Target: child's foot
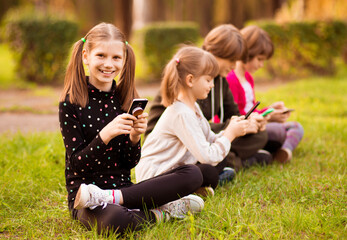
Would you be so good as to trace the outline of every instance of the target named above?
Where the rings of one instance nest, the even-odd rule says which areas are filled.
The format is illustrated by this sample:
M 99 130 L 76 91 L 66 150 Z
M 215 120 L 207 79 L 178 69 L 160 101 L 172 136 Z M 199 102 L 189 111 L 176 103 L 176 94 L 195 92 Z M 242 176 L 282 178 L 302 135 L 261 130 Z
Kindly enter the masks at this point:
M 289 162 L 292 158 L 292 151 L 290 149 L 286 148 L 282 148 L 278 150 L 275 155 L 275 160 L 281 163 L 285 163 Z
M 257 153 L 245 160 L 244 161 L 243 163 L 244 167 L 250 167 L 257 164 L 263 165 L 267 165 L 271 163 L 272 163 L 273 159 L 272 155 L 267 151 L 262 149 L 259 149 Z
M 108 190 L 103 190 L 98 187 L 95 185 L 91 184 L 87 185 L 83 183 L 84 184 L 81 184 L 79 189 L 76 195 L 76 198 L 74 204 L 74 208 L 77 209 L 88 208 L 93 209 L 97 207 L 98 206 L 102 206 L 102 204 L 105 208 L 107 204 L 112 204 L 114 199 L 115 198 L 111 195 L 110 195 Z
M 189 194 L 191 195 L 186 196 L 182 198 L 168 203 L 158 208 L 162 211 L 163 211 L 169 215 L 168 217 L 179 218 L 184 219 L 189 210 L 192 214 L 196 213 L 201 212 L 204 207 L 204 203 L 203 199 L 195 195 Z
M 225 167 L 222 172 L 222 173 L 219 174 L 219 185 L 221 185 L 225 184 L 225 183 L 230 181 L 233 180 L 236 174 L 234 169 L 229 167 Z
M 273 162 L 273 158 L 270 152 L 266 151 L 267 150 L 260 149 L 260 151 L 259 149 L 255 155 L 255 159 L 256 158 L 258 164 L 263 165 L 268 165 L 272 163 Z
M 195 194 L 201 196 L 201 197 L 214 196 L 214 191 L 212 187 L 201 187 L 195 191 Z

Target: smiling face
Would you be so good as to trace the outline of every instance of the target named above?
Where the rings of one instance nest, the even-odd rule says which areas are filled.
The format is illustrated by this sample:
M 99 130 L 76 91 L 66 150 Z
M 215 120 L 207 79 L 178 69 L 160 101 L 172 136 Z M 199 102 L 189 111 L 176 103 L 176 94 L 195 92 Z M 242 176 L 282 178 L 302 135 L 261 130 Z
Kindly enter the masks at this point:
M 218 58 L 220 57 L 215 57 L 218 63 L 219 67 L 219 75 L 223 77 L 226 77 L 230 71 L 234 69 L 236 65 L 236 61 L 232 61 L 228 59 Z
M 193 94 L 195 99 L 206 99 L 212 87 L 214 87 L 214 81 L 212 77 L 208 75 L 204 75 L 194 79 L 193 78 L 192 91 Z
M 267 59 L 265 55 L 257 55 L 249 61 L 244 65 L 247 72 L 253 73 L 257 71 L 258 69 L 263 67 L 264 63 L 265 60 Z
M 124 57 L 124 43 L 120 41 L 112 40 L 108 40 L 110 41 L 101 42 L 97 44 L 94 48 L 89 51 L 83 50 L 83 60 L 84 64 L 88 66 L 90 74 L 89 82 L 93 85 L 99 89 L 103 91 L 110 91 L 114 79 L 121 71 L 123 67 Z

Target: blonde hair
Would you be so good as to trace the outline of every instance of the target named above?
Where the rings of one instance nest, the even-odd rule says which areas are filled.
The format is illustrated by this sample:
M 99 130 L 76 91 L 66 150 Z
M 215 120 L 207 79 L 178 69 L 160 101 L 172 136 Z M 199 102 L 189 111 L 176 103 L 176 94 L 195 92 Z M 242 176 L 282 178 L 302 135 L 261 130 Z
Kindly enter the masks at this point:
M 258 55 L 263 55 L 268 59 L 273 55 L 274 51 L 274 47 L 270 37 L 266 31 L 257 26 L 252 25 L 244 28 L 240 31 L 242 35 L 246 42 L 247 48 L 247 54 L 246 58 L 244 58 L 243 62 L 246 63 L 246 62 L 251 60 Z
M 232 61 L 240 60 L 243 54 L 246 49 L 246 45 L 244 40 L 240 32 L 236 27 L 231 24 L 225 24 L 217 26 L 213 29 L 206 35 L 202 48 L 207 51 L 213 54 L 214 56 Z
M 126 43 L 124 34 L 116 27 L 112 24 L 106 23 L 100 23 L 91 29 L 84 38 L 86 43 L 82 40 L 78 40 L 73 46 L 71 58 L 68 64 L 65 76 L 64 86 L 60 101 L 65 101 L 68 94 L 69 96 L 69 100 L 72 104 L 76 104 L 85 108 L 89 100 L 88 93 L 88 89 L 82 57 L 83 45 L 88 52 L 95 47 L 97 43 L 103 41 L 116 40 L 124 43 L 125 62 L 118 81 L 117 92 L 120 96 L 120 101 L 122 105 L 122 109 L 126 111 L 129 107 L 133 98 L 139 97 L 135 88 L 134 73 L 135 75 L 135 55 L 130 45 Z
M 163 78 L 161 83 L 162 103 L 165 107 L 169 106 L 176 100 L 181 87 L 185 87 L 184 80 L 188 74 L 192 74 L 196 78 L 206 75 L 210 76 L 213 78 L 218 74 L 219 70 L 218 64 L 216 60 L 213 55 L 197 47 L 189 46 L 181 47 L 170 61 L 169 61 L 164 70 L 163 74 Z

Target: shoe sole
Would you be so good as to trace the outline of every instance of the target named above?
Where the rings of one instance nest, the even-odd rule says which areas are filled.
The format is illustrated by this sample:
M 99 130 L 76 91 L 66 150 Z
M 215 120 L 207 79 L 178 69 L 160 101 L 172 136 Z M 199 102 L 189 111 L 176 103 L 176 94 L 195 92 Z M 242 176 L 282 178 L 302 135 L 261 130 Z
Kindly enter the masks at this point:
M 290 155 L 286 150 L 280 149 L 280 151 L 279 149 L 275 155 L 275 160 L 281 163 L 287 163 L 291 160 L 291 156 Z
M 194 194 L 199 195 L 197 196 L 203 197 L 214 196 L 214 192 L 213 188 L 209 187 L 201 187 L 195 191 Z
M 185 197 L 185 198 L 189 199 L 189 205 L 188 209 L 193 213 L 196 213 L 201 212 L 204 207 L 204 202 L 202 198 L 198 196 L 192 194 Z
M 86 201 L 84 200 L 89 198 L 88 186 L 85 184 L 81 184 L 76 195 L 75 201 L 74 204 L 74 209 L 80 209 L 85 208 L 86 202 Z

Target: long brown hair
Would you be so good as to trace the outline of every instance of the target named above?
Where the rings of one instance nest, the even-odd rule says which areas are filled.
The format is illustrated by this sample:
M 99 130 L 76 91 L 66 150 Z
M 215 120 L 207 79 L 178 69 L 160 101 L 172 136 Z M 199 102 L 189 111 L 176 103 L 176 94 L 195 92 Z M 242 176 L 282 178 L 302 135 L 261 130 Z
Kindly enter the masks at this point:
M 116 40 L 124 43 L 125 62 L 118 81 L 117 92 L 120 96 L 120 100 L 123 110 L 127 111 L 131 103 L 132 99 L 137 98 L 138 94 L 135 88 L 135 82 L 134 78 L 135 72 L 135 55 L 130 45 L 126 42 L 124 34 L 116 27 L 112 24 L 106 23 L 100 23 L 92 28 L 84 37 L 85 43 L 82 39 L 77 41 L 73 46 L 71 58 L 68 64 L 65 77 L 63 90 L 60 101 L 64 101 L 69 94 L 69 100 L 72 104 L 76 104 L 85 107 L 89 100 L 87 83 L 83 63 L 82 56 L 83 46 L 89 52 L 97 43 L 101 41 Z
M 242 61 L 245 63 L 251 60 L 258 55 L 263 55 L 268 59 L 273 55 L 274 51 L 274 47 L 270 37 L 266 31 L 257 26 L 253 25 L 244 28 L 240 31 L 242 35 L 246 42 L 247 48 L 247 56 L 246 61 Z
M 202 48 L 207 51 L 213 54 L 214 56 L 232 61 L 240 60 L 243 55 L 244 51 L 246 51 L 246 45 L 244 40 L 240 32 L 236 27 L 231 24 L 223 24 L 213 28 L 206 36 Z
M 161 83 L 162 103 L 166 107 L 172 104 L 177 98 L 180 88 L 185 87 L 184 80 L 188 74 L 192 74 L 196 78 L 204 75 L 208 75 L 214 78 L 218 74 L 219 70 L 218 64 L 216 60 L 212 54 L 197 47 L 189 46 L 181 47 L 170 61 L 169 61 L 164 70 L 163 75 L 163 79 Z

